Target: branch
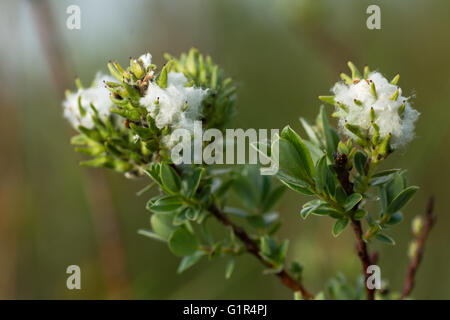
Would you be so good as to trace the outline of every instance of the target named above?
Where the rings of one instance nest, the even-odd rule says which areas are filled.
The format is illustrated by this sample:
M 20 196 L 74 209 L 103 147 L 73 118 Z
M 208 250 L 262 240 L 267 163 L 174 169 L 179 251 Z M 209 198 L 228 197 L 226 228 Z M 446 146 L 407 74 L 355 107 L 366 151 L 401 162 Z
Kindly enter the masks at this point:
M 225 213 L 223 213 L 213 202 L 208 209 L 222 224 L 231 228 L 236 236 L 243 242 L 247 251 L 248 252 L 253 255 L 259 260 L 266 266 L 273 269 L 273 265 L 265 260 L 260 253 L 260 249 L 257 243 L 253 240 L 249 236 L 244 229 L 237 225 L 232 222 Z M 301 282 L 297 281 L 290 276 L 288 272 L 283 269 L 279 272 L 276 275 L 284 285 L 291 289 L 292 291 L 296 292 L 300 291 L 305 299 L 313 299 L 313 295 L 304 288 Z
M 369 289 L 367 286 L 367 281 L 370 275 L 367 272 L 367 268 L 371 265 L 371 261 L 369 253 L 366 244 L 363 239 L 362 234 L 363 234 L 361 225 L 360 221 L 354 220 L 352 219 L 351 223 L 356 237 L 356 247 L 358 256 L 361 262 L 362 267 L 365 280 L 365 284 L 367 300 L 373 300 L 375 291 L 374 289 Z M 346 191 L 347 195 L 351 195 L 353 192 L 353 185 L 349 179 L 349 171 L 346 167 L 348 158 L 343 154 L 337 154 L 335 157 L 335 165 L 334 167 L 341 185 L 344 189 Z M 358 205 L 356 205 L 353 210 L 357 209 Z
M 415 277 L 417 270 L 420 265 L 422 259 L 424 248 L 425 242 L 430 231 L 434 224 L 436 220 L 436 216 L 434 214 L 434 198 L 430 197 L 427 204 L 425 218 L 425 223 L 423 229 L 421 233 L 417 239 L 417 248 L 414 255 L 411 260 L 409 266 L 408 264 L 406 279 L 405 278 L 404 288 L 400 299 L 404 299 L 409 296 L 414 287 L 415 281 Z
M 213 203 L 209 205 L 208 211 L 214 215 L 219 222 L 226 226 L 231 228 L 236 236 L 242 241 L 245 246 L 246 251 L 253 255 L 266 266 L 269 268 L 275 267 L 270 263 L 265 260 L 260 253 L 260 249 L 257 243 L 253 240 L 250 237 L 243 228 L 237 225 L 230 220 L 227 215 L 223 212 Z M 304 299 L 312 299 L 315 297 L 304 288 L 301 282 L 297 281 L 290 276 L 288 272 L 283 269 L 279 272 L 276 275 L 284 285 L 291 289 L 292 291 L 296 292 L 300 291 Z M 171 163 L 171 167 L 181 176 L 181 170 L 175 165 Z
M 367 300 L 374 300 L 375 289 L 369 289 L 367 285 L 367 281 L 370 274 L 367 273 L 367 268 L 371 265 L 371 261 L 366 244 L 362 237 L 362 229 L 360 221 L 352 220 L 352 227 L 354 231 L 357 241 L 356 245 L 357 253 L 362 265 L 363 273 L 365 277 L 365 285 L 366 290 Z

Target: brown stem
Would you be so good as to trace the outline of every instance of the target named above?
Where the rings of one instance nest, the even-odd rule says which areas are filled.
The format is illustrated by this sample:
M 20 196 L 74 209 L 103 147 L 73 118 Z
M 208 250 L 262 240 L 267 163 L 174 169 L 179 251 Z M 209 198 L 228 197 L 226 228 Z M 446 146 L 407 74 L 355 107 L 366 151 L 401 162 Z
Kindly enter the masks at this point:
M 422 258 L 426 239 L 436 220 L 434 213 L 434 198 L 430 197 L 427 205 L 425 217 L 425 221 L 424 226 L 422 231 L 416 240 L 417 246 L 415 253 L 410 262 L 407 269 L 407 274 L 405 279 L 404 288 L 400 299 L 404 299 L 409 296 L 414 287 L 415 281 L 415 277 L 417 270 L 420 265 Z
M 244 229 L 237 225 L 232 222 L 225 213 L 223 213 L 214 203 L 209 206 L 209 211 L 224 225 L 231 228 L 236 236 L 242 241 L 245 246 L 246 250 L 253 255 L 259 260 L 266 266 L 270 268 L 274 267 L 273 265 L 265 260 L 260 253 L 260 249 L 257 243 L 253 240 L 249 236 Z M 300 291 L 304 299 L 312 299 L 313 295 L 306 290 L 303 286 L 301 282 L 297 281 L 290 276 L 289 273 L 283 269 L 279 272 L 275 274 L 285 286 L 296 292 Z
M 365 284 L 367 300 L 374 300 L 374 296 L 375 290 L 373 289 L 369 289 L 367 285 L 367 281 L 370 275 L 367 272 L 368 267 L 371 265 L 371 262 L 367 247 L 362 237 L 362 229 L 360 221 L 352 220 L 352 227 L 354 231 L 357 241 L 356 245 L 357 253 L 362 265 L 362 268 L 365 279 Z
M 363 239 L 363 234 L 362 227 L 360 221 L 352 219 L 351 223 L 356 237 L 356 247 L 358 256 L 361 262 L 362 267 L 365 280 L 365 284 L 367 300 L 373 300 L 375 291 L 374 289 L 369 289 L 367 285 L 367 281 L 370 275 L 367 273 L 367 269 L 371 264 L 370 256 L 367 248 L 366 244 Z M 350 181 L 349 176 L 349 171 L 347 168 L 347 159 L 346 155 L 342 154 L 337 154 L 335 157 L 335 170 L 339 181 L 341 185 L 344 189 L 346 191 L 347 195 L 351 195 L 353 192 L 353 185 Z M 353 210 L 357 209 L 358 205 L 356 205 Z

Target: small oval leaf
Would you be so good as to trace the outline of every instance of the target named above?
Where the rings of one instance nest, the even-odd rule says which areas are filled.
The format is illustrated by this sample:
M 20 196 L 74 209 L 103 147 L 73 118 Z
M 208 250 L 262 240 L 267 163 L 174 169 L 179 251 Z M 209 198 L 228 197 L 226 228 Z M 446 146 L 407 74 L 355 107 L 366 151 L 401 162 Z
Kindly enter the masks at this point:
M 172 232 L 169 238 L 169 248 L 174 255 L 179 256 L 189 256 L 194 254 L 198 248 L 198 242 L 194 235 L 192 234 L 184 228 L 178 228 Z
M 388 214 L 392 214 L 398 211 L 407 204 L 417 191 L 420 188 L 416 186 L 410 186 L 399 193 L 392 201 L 387 208 L 386 213 Z

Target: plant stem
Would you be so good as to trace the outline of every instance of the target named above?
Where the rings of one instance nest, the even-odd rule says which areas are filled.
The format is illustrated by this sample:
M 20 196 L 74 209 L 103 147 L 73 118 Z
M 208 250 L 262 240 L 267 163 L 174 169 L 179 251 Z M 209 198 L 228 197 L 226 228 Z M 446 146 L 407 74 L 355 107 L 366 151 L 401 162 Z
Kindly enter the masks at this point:
M 409 296 L 414 287 L 415 281 L 415 277 L 417 270 L 420 265 L 422 259 L 424 248 L 425 242 L 429 233 L 435 222 L 436 218 L 434 214 L 434 198 L 430 197 L 427 205 L 425 217 L 425 223 L 422 231 L 417 239 L 417 248 L 414 255 L 411 260 L 409 266 L 408 264 L 406 279 L 405 278 L 404 288 L 400 299 L 404 299 Z
M 373 300 L 375 290 L 367 288 L 367 280 L 370 275 L 367 273 L 367 269 L 371 263 L 370 262 L 370 256 L 366 244 L 363 239 L 362 235 L 363 235 L 362 227 L 360 221 L 352 219 L 351 223 L 355 234 L 357 243 L 356 244 L 357 253 L 362 265 L 363 272 L 365 279 L 365 286 L 366 290 L 367 300 Z M 338 154 L 335 160 L 335 168 L 339 182 L 349 196 L 354 193 L 353 189 L 353 185 L 350 181 L 349 176 L 349 170 L 346 169 L 347 157 L 343 154 Z M 357 209 L 358 205 L 356 205 L 353 210 Z
M 270 268 L 274 267 L 273 265 L 265 260 L 260 253 L 260 249 L 257 243 L 253 240 L 249 236 L 244 229 L 232 222 L 225 213 L 224 213 L 213 203 L 209 206 L 208 210 L 224 225 L 231 228 L 236 236 L 243 242 L 247 251 L 248 252 L 253 255 L 259 260 L 266 266 Z M 314 296 L 306 290 L 300 281 L 297 281 L 284 269 L 275 274 L 280 280 L 283 284 L 295 292 L 301 292 L 304 299 L 313 299 Z
M 367 272 L 367 268 L 371 265 L 370 257 L 367 248 L 366 244 L 362 237 L 362 229 L 360 221 L 352 220 L 352 227 L 354 231 L 356 237 L 357 243 L 356 245 L 358 256 L 361 262 L 364 276 L 365 278 L 365 285 L 366 290 L 367 300 L 374 300 L 374 296 L 375 290 L 367 288 L 367 282 L 369 275 Z
M 246 251 L 253 255 L 266 266 L 269 268 L 273 268 L 275 266 L 265 260 L 260 253 L 261 250 L 259 246 L 247 233 L 243 228 L 237 225 L 229 219 L 227 215 L 218 208 L 214 202 L 208 206 L 208 211 L 212 213 L 217 220 L 224 225 L 231 228 L 234 234 L 241 240 L 245 247 Z M 310 292 L 306 290 L 300 281 L 296 281 L 285 269 L 283 269 L 275 274 L 280 280 L 283 284 L 295 292 L 301 292 L 304 299 L 312 299 L 315 297 Z M 172 164 L 171 166 L 181 177 L 181 170 L 177 166 Z

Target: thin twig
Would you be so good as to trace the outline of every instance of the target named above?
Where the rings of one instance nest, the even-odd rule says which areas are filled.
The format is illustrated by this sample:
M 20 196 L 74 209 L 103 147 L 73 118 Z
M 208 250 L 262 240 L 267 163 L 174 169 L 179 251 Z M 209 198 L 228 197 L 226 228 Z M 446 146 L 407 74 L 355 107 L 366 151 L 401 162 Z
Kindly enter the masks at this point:
M 368 268 L 371 264 L 371 262 L 366 243 L 364 241 L 362 237 L 362 229 L 360 221 L 352 220 L 352 227 L 354 231 L 356 238 L 357 243 L 356 246 L 358 256 L 361 262 L 363 272 L 365 279 L 365 284 L 367 300 L 374 300 L 375 289 L 369 289 L 367 285 L 367 281 L 370 275 L 367 272 Z
M 223 213 L 214 203 L 210 205 L 209 210 L 222 224 L 231 228 L 236 236 L 243 242 L 245 246 L 247 251 L 253 255 L 259 260 L 266 266 L 273 269 L 273 265 L 265 260 L 260 253 L 260 249 L 257 243 L 253 240 L 249 236 L 244 229 L 232 222 L 225 213 Z M 295 292 L 301 292 L 304 299 L 312 299 L 313 295 L 308 291 L 304 287 L 301 282 L 294 280 L 289 274 L 286 270 L 283 269 L 279 272 L 275 274 L 280 280 L 283 284 Z
M 425 218 L 424 226 L 422 231 L 416 240 L 417 246 L 415 253 L 410 262 L 407 269 L 407 273 L 402 294 L 400 299 L 404 299 L 409 296 L 414 287 L 415 281 L 415 277 L 417 270 L 419 267 L 422 259 L 425 243 L 428 235 L 434 224 L 436 220 L 436 217 L 434 213 L 434 197 L 430 197 L 427 204 Z
M 369 289 L 367 285 L 367 281 L 370 275 L 367 272 L 368 267 L 371 265 L 371 261 L 367 246 L 363 239 L 362 234 L 363 236 L 362 227 L 360 221 L 352 219 L 351 224 L 356 237 L 356 247 L 358 256 L 361 262 L 362 267 L 365 280 L 365 284 L 367 300 L 373 300 L 375 291 L 374 289 Z M 335 170 L 337 174 L 338 179 L 341 185 L 349 196 L 350 195 L 355 192 L 353 190 L 353 185 L 350 181 L 349 176 L 349 171 L 346 167 L 348 158 L 343 154 L 337 154 L 335 157 Z M 353 210 L 357 209 L 358 205 L 356 205 Z

